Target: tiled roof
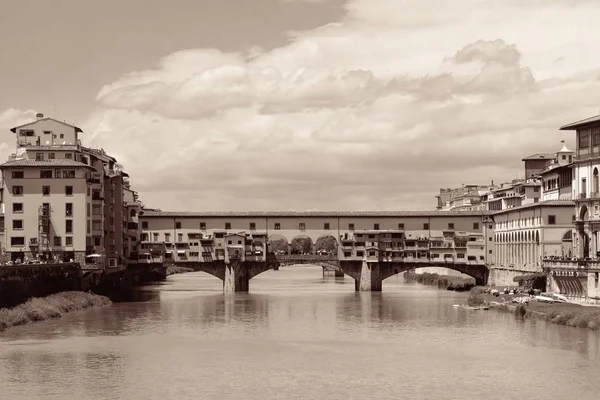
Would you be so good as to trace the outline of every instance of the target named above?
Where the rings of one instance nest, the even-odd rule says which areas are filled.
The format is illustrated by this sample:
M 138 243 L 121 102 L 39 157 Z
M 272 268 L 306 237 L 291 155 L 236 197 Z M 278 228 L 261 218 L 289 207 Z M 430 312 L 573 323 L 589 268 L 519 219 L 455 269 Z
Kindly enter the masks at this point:
M 275 218 L 280 217 L 406 217 L 449 216 L 480 216 L 492 214 L 486 210 L 444 211 L 251 211 L 237 212 L 233 211 L 211 212 L 187 212 L 146 210 L 142 210 L 139 216 L 150 217 L 168 217 L 172 218 L 199 217 L 215 218 L 222 217 Z
M 596 123 L 600 123 L 600 115 L 595 116 L 591 117 L 585 119 L 568 124 L 561 127 L 560 126 L 560 130 L 574 130 L 580 127 L 591 124 Z
M 34 124 L 37 122 L 44 120 L 51 120 L 69 127 L 75 128 L 76 132 L 83 132 L 81 128 L 56 119 L 48 117 L 38 120 L 34 121 L 9 129 L 14 133 L 16 133 L 16 130 L 23 127 Z
M 532 155 L 531 155 L 522 159 L 522 161 L 540 160 L 544 160 L 555 159 L 556 155 L 555 153 L 537 153 Z
M 38 161 L 31 159 L 23 159 L 17 160 L 10 161 L 0 164 L 0 168 L 15 167 L 83 167 L 92 169 L 94 168 L 83 163 L 71 160 L 61 159 L 48 160 L 42 161 Z
M 575 207 L 575 202 L 571 200 L 548 200 L 539 202 L 506 209 L 498 211 L 493 212 L 493 215 L 496 215 L 513 211 L 517 211 L 526 209 L 530 208 L 543 207 Z
M 566 164 L 562 165 L 555 164 L 550 166 L 549 169 L 543 171 L 538 174 L 541 176 L 551 173 L 556 172 L 560 170 L 565 169 L 572 168 L 573 164 L 571 162 L 570 164 Z

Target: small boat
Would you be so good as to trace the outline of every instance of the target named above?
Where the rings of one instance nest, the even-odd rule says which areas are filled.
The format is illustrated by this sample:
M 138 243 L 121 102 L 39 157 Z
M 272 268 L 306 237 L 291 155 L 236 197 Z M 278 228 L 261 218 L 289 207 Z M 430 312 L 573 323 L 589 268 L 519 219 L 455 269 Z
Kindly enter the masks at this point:
M 474 306 L 462 305 L 461 308 L 468 310 L 488 310 L 491 308 L 488 306 Z
M 556 300 L 550 297 L 538 295 L 539 296 L 535 296 L 536 301 L 544 303 L 554 303 L 555 301 Z

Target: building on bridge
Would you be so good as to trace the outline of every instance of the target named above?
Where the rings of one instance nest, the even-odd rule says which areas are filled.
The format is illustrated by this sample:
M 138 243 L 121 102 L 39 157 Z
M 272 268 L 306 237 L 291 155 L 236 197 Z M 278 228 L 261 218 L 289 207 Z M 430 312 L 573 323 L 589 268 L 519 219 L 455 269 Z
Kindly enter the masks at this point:
M 227 261 L 237 252 L 242 256 L 236 259 L 244 261 L 267 261 L 269 253 L 286 261 L 318 263 L 320 254 L 324 261 L 331 262 L 331 253 L 336 262 L 353 263 L 382 263 L 388 265 L 401 263 L 411 268 L 431 266 L 440 266 L 468 273 L 467 265 L 484 267 L 494 259 L 492 242 L 493 234 L 493 222 L 486 211 L 378 212 L 240 212 L 206 213 L 166 212 L 154 210 L 144 210 L 140 213 L 141 233 L 140 258 L 146 262 L 205 263 L 215 260 Z M 487 271 L 484 278 L 481 274 L 477 279 L 483 282 L 487 277 Z M 333 245 L 334 252 L 324 247 Z

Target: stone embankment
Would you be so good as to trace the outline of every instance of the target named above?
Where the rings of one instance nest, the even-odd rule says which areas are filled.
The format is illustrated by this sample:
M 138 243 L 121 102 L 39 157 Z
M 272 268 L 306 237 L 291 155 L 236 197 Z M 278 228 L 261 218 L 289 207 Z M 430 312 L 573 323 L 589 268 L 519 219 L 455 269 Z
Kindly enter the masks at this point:
M 600 307 L 579 305 L 574 303 L 545 303 L 537 301 L 533 299 L 527 304 L 516 304 L 511 302 L 513 296 L 503 295 L 496 297 L 489 293 L 486 293 L 482 287 L 474 287 L 471 291 L 467 304 L 475 306 L 487 304 L 492 308 L 501 311 L 514 313 L 518 318 L 532 318 L 542 320 L 554 324 L 572 327 L 585 328 L 593 330 L 600 330 Z
M 467 291 L 475 286 L 475 278 L 467 278 L 459 276 L 441 275 L 429 273 L 417 273 L 408 271 L 404 275 L 405 283 L 418 283 L 430 286 L 436 286 L 441 289 L 446 290 L 463 291 Z
M 4 308 L 0 309 L 0 332 L 14 326 L 23 325 L 33 322 L 59 318 L 68 313 L 91 308 L 106 306 L 112 303 L 109 298 L 85 292 L 70 291 L 53 294 L 46 297 L 36 298 L 32 298 L 24 303 L 11 308 Z

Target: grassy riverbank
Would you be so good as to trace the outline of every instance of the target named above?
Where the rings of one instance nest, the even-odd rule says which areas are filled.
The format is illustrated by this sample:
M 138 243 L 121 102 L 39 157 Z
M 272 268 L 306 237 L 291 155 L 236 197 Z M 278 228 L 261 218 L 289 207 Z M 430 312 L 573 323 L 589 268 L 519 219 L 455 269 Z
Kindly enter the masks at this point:
M 27 324 L 31 322 L 42 321 L 61 317 L 65 314 L 71 312 L 96 307 L 105 306 L 111 304 L 111 300 L 106 297 L 84 292 L 69 291 L 55 294 L 40 298 L 33 298 L 24 303 L 14 307 L 0 309 L 0 332 L 14 326 Z
M 471 291 L 468 301 L 468 305 L 476 306 L 486 304 L 501 311 L 510 312 L 521 318 L 533 318 L 543 320 L 554 324 L 572 327 L 586 328 L 594 330 L 600 330 L 600 307 L 588 306 L 584 306 L 572 303 L 544 303 L 535 301 L 531 301 L 528 305 L 509 303 L 514 296 L 502 295 L 496 297 L 488 293 L 484 292 L 482 287 L 474 287 Z
M 441 289 L 459 291 L 467 291 L 475 286 L 475 280 L 472 278 L 467 278 L 459 276 L 441 275 L 429 273 L 418 273 L 408 271 L 404 275 L 405 282 L 410 283 L 418 283 L 430 286 L 436 286 Z
M 175 266 L 168 266 L 166 269 L 166 276 L 177 274 L 192 272 L 194 272 L 194 269 L 185 267 Z

